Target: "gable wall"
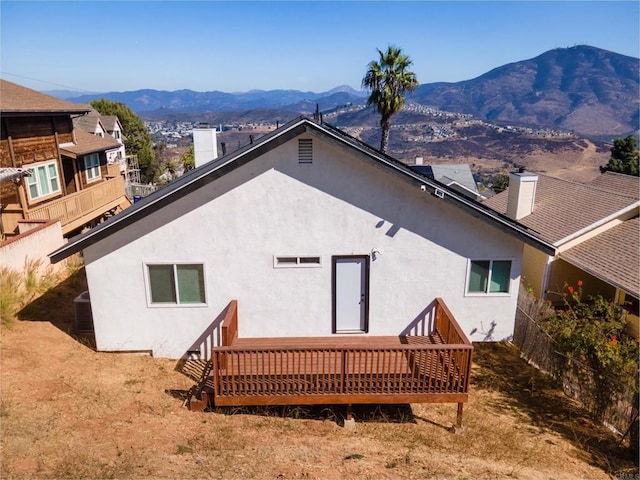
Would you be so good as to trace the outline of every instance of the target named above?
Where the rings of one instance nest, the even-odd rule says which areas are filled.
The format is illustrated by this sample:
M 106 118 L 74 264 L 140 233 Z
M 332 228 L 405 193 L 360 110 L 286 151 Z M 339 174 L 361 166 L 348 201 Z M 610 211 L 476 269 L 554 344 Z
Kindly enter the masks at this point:
M 239 335 L 245 337 L 296 336 L 332 336 L 331 255 L 366 255 L 375 249 L 382 254 L 371 262 L 369 335 L 397 335 L 422 316 L 435 297 L 442 297 L 468 334 L 477 341 L 486 337 L 495 321 L 492 339 L 501 339 L 511 335 L 515 310 L 522 243 L 386 172 L 381 167 L 367 164 L 315 137 L 313 165 L 297 164 L 297 138 L 141 220 L 84 251 L 98 346 L 102 350 L 153 350 L 154 355 L 179 357 L 188 350 L 207 349 L 198 343 L 208 336 L 216 340 L 217 319 L 231 299 L 239 300 Z M 148 307 L 144 262 L 205 262 L 207 307 Z M 465 297 L 465 285 L 468 259 L 512 259 L 512 295 L 499 297 Z M 322 268 L 273 268 L 273 255 L 292 256 L 314 255 L 322 257 Z

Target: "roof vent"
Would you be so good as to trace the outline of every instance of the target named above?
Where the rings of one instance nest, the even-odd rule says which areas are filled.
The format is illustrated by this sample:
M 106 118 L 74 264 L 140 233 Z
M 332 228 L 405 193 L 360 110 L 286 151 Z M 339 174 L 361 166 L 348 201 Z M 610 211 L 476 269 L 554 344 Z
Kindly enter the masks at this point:
M 312 138 L 308 138 L 306 139 L 298 139 L 298 164 L 312 164 L 313 158 Z

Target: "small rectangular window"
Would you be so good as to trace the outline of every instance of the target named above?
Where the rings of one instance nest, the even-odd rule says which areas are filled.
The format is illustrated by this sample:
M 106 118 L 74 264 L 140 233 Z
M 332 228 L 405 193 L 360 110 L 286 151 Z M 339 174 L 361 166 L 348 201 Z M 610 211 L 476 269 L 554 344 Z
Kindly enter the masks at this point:
M 321 256 L 302 256 L 298 257 L 288 256 L 274 256 L 274 268 L 297 267 L 321 267 Z
M 510 285 L 511 275 L 511 268 L 512 262 L 509 260 L 470 260 L 467 282 L 467 294 L 508 294 Z
M 150 300 L 151 304 L 179 305 L 198 304 L 206 304 L 205 292 L 204 269 L 202 264 L 148 264 L 147 267 L 149 286 Z
M 99 156 L 96 152 L 95 154 L 88 155 L 84 157 L 85 169 L 87 181 L 93 181 L 101 178 L 100 163 Z
M 313 156 L 312 139 L 298 139 L 298 164 L 312 164 L 313 160 Z
M 60 185 L 56 161 L 30 166 L 32 174 L 27 179 L 28 190 L 30 199 L 33 200 L 60 192 Z

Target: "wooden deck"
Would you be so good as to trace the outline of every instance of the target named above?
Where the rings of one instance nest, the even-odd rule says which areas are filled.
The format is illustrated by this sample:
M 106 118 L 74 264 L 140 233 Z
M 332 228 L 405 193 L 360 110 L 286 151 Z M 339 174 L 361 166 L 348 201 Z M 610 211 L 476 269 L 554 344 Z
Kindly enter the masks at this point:
M 213 402 L 216 406 L 241 405 L 361 404 L 440 402 L 458 403 L 458 424 L 461 424 L 462 406 L 468 399 L 469 377 L 473 347 L 441 299 L 436 299 L 434 330 L 425 335 L 400 336 L 316 337 L 282 338 L 238 338 L 237 303 L 231 301 L 222 325 L 222 346 L 213 349 L 211 376 L 213 388 Z

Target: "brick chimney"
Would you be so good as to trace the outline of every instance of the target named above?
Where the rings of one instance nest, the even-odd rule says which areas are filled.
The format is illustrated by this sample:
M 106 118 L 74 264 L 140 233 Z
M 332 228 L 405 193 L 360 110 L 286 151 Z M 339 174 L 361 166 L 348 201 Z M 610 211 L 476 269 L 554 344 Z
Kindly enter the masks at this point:
M 517 173 L 510 173 L 509 178 L 509 184 L 507 205 L 507 209 L 506 213 L 508 217 L 514 220 L 518 220 L 532 213 L 534 209 L 536 191 L 538 176 L 532 173 L 522 171 Z

